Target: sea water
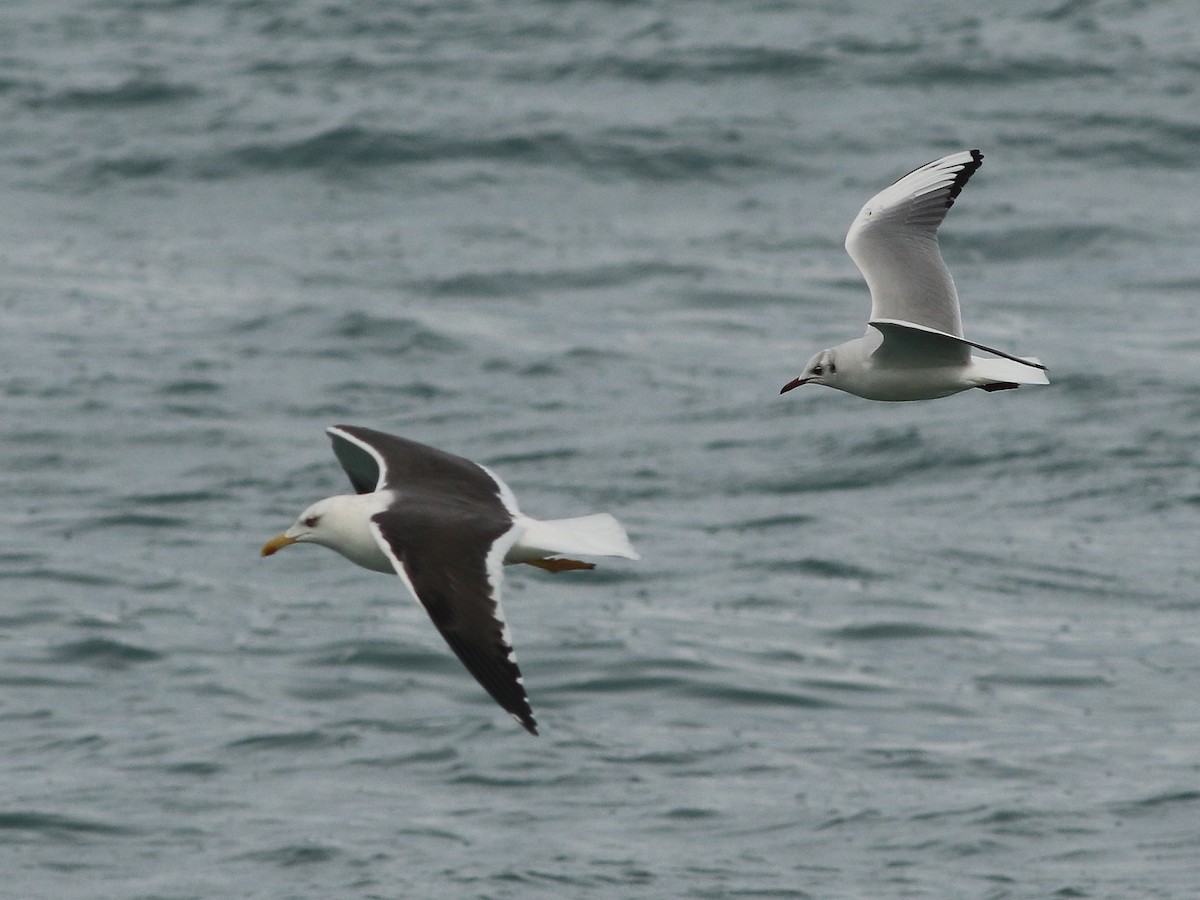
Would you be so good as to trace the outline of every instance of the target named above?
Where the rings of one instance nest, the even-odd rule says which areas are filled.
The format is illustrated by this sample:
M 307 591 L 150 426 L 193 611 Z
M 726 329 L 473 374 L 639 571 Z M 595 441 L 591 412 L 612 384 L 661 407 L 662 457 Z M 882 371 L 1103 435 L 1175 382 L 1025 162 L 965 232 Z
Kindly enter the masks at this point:
M 13 0 L 0 18 L 0 481 L 0 856 L 6 896 L 25 898 L 881 898 L 1195 897 L 1200 879 L 1200 467 L 1200 252 L 1200 21 L 1191 2 L 551 2 L 280 0 Z M 350 489 L 322 431 L 337 422 L 388 430 L 487 463 L 539 518 L 609 511 L 625 522 L 642 561 L 606 560 L 592 573 L 509 569 L 503 600 L 542 736 L 531 738 L 470 679 L 400 583 L 309 546 L 261 560 L 257 549 L 313 500 Z M 1051 386 L 887 405 L 816 387 L 777 395 L 814 351 L 862 334 L 870 296 L 841 242 L 861 204 L 910 168 L 976 146 L 986 158 L 941 228 L 970 338 L 1045 361 Z

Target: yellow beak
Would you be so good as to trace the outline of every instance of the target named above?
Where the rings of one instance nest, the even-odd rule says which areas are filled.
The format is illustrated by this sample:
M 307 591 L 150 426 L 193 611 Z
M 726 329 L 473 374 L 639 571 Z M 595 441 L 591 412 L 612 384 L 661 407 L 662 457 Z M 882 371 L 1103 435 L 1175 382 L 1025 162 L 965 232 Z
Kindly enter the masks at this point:
M 260 554 L 265 557 L 272 555 L 284 547 L 298 542 L 285 534 L 281 534 L 266 542 L 263 546 Z

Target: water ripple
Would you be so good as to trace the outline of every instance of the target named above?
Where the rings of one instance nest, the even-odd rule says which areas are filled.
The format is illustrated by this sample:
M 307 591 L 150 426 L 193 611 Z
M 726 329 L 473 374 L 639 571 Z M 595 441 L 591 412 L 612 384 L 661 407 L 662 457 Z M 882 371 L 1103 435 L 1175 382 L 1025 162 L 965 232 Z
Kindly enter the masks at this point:
M 267 850 L 255 851 L 241 855 L 238 859 L 274 865 L 286 869 L 296 867 L 329 862 L 342 855 L 343 851 L 338 848 L 326 845 L 305 843 L 281 846 Z
M 79 663 L 112 669 L 120 669 L 137 664 L 156 661 L 163 658 L 162 654 L 151 649 L 106 638 L 89 638 L 82 640 L 61 644 L 50 648 L 48 656 L 51 662 L 71 664 Z
M 240 750 L 284 752 L 323 750 L 328 748 L 345 746 L 359 742 L 359 737 L 351 733 L 332 733 L 321 730 L 307 730 L 303 731 L 268 733 L 248 736 L 228 743 L 226 747 L 232 750 Z
M 139 833 L 130 827 L 100 820 L 88 819 L 56 813 L 33 810 L 0 811 L 0 831 L 19 832 L 33 832 L 43 837 L 59 841 L 67 841 L 83 837 L 131 836 Z
M 986 633 L 964 628 L 948 628 L 917 622 L 893 621 L 846 625 L 826 632 L 830 637 L 851 641 L 950 639 L 987 639 L 991 637 Z
M 199 96 L 201 92 L 197 86 L 164 81 L 148 75 L 140 75 L 114 85 L 101 87 L 71 87 L 53 91 L 41 91 L 25 100 L 25 105 L 35 109 L 85 110 L 116 110 L 149 106 L 162 106 L 178 104 Z

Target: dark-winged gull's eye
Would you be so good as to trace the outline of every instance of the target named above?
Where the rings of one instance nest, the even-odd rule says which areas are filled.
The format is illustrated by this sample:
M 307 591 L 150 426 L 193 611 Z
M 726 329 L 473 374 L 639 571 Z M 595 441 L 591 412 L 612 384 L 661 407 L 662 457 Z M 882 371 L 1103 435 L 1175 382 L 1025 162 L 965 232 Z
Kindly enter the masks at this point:
M 319 516 L 310 516 L 303 519 L 303 524 L 307 527 L 311 528 L 316 526 L 319 520 Z
M 823 374 L 823 367 L 820 365 L 815 365 L 812 370 L 813 374 L 819 376 Z

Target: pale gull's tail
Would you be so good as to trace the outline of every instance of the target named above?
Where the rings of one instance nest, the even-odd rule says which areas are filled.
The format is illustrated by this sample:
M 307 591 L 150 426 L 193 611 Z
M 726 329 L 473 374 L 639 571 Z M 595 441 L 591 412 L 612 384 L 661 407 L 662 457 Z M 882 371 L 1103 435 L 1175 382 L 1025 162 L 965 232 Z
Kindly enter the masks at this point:
M 615 556 L 633 559 L 641 559 L 633 548 L 624 529 L 616 518 L 606 513 L 551 520 L 537 520 L 521 515 L 517 521 L 525 530 L 507 556 L 510 562 L 520 562 L 554 556 Z
M 1049 384 L 1049 378 L 1044 368 L 1039 368 L 1040 362 L 1031 356 L 1026 364 L 1005 358 L 988 358 L 973 356 L 970 374 L 973 378 L 981 382 L 980 386 L 989 383 L 1010 383 L 1015 386 L 1023 384 L 1038 385 Z

